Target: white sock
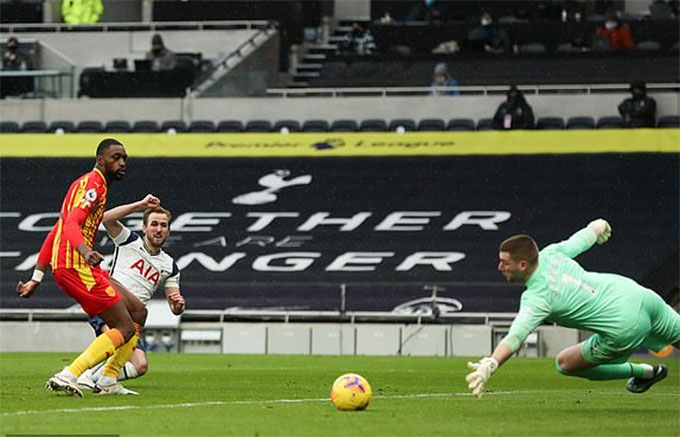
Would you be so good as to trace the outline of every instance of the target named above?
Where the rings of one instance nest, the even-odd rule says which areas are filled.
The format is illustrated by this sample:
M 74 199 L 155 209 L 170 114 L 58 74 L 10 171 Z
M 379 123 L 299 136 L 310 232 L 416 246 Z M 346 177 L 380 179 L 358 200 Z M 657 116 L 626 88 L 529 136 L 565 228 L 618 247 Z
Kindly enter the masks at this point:
M 133 379 L 137 378 L 139 376 L 137 370 L 133 364 L 129 360 L 121 370 L 117 377 L 118 381 Z
M 117 381 L 114 378 L 106 376 L 101 376 L 97 382 L 97 385 L 106 387 L 114 385 Z
M 643 378 L 646 379 L 654 377 L 654 368 L 652 365 L 646 364 L 640 364 L 644 369 L 644 373 Z
M 98 364 L 91 369 L 93 372 L 91 377 L 94 382 L 97 382 L 102 376 L 105 365 L 107 361 L 105 360 L 104 360 Z

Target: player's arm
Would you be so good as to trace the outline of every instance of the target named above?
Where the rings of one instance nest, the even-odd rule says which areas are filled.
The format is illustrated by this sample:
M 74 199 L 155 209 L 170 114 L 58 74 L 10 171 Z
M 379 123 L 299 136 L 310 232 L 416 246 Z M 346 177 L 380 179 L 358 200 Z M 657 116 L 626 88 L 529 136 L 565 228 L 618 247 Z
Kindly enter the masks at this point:
M 44 240 L 39 253 L 37 262 L 30 280 L 25 283 L 21 281 L 18 282 L 16 290 L 21 298 L 29 298 L 41 282 L 43 278 L 52 257 L 52 248 L 57 228 L 55 224 Z
M 573 234 L 570 238 L 554 245 L 558 251 L 571 258 L 574 258 L 592 247 L 597 241 L 597 244 L 604 244 L 611 236 L 612 231 L 611 227 L 607 221 L 603 219 L 596 219 L 588 224 L 586 227 Z
M 156 197 L 150 194 L 147 194 L 144 199 L 134 202 L 116 207 L 106 211 L 103 216 L 102 222 L 107 232 L 111 238 L 116 238 L 124 228 L 120 220 L 130 214 L 160 205 L 160 200 Z
M 534 331 L 550 313 L 549 305 L 540 298 L 526 298 L 526 294 L 522 299 L 519 312 L 512 324 L 509 333 L 506 335 L 490 357 L 486 357 L 475 363 L 469 362 L 467 367 L 473 371 L 466 376 L 466 381 L 474 396 L 480 398 L 492 374 L 504 363 L 511 358 L 512 354 L 518 350 L 530 333 Z
M 186 302 L 180 290 L 180 272 L 178 266 L 173 261 L 173 271 L 170 276 L 166 280 L 164 289 L 168 303 L 174 315 L 181 315 L 185 309 Z

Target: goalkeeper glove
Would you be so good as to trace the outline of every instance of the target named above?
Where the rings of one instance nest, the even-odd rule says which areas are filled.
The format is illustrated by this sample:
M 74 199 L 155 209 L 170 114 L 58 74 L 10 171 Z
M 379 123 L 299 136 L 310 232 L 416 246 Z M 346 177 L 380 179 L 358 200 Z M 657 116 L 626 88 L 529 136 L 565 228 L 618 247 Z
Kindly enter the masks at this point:
M 476 363 L 468 362 L 468 368 L 473 371 L 466 376 L 466 381 L 473 394 L 476 398 L 481 398 L 486 385 L 492 374 L 496 371 L 499 366 L 499 364 L 497 360 L 491 357 L 485 357 Z
M 597 237 L 596 243 L 600 245 L 608 241 L 611 236 L 612 231 L 611 227 L 607 221 L 603 219 L 598 219 L 589 223 L 587 227 L 593 231 Z

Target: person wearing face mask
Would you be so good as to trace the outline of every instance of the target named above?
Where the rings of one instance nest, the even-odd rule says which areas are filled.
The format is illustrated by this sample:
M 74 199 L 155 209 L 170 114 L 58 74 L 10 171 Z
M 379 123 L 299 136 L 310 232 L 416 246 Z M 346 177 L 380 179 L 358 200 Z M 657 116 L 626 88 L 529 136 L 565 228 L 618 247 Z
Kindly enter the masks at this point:
M 493 18 L 490 13 L 485 11 L 481 14 L 480 21 L 480 25 L 470 31 L 467 38 L 468 48 L 474 51 L 482 51 L 495 54 L 509 53 L 511 50 L 510 38 L 505 30 L 498 26 L 493 22 Z
M 532 108 L 526 101 L 521 91 L 518 90 L 517 86 L 512 85 L 508 91 L 506 101 L 500 104 L 494 116 L 493 123 L 494 129 L 503 130 L 526 129 L 532 129 L 534 126 L 534 114 Z
M 451 76 L 445 63 L 442 62 L 437 64 L 434 69 L 433 76 L 432 88 L 429 95 L 460 95 L 460 91 L 456 89 L 440 90 L 439 87 L 457 87 L 458 83 L 456 79 Z
M 345 35 L 345 38 L 341 45 L 344 50 L 349 53 L 361 55 L 371 55 L 376 49 L 376 45 L 373 37 L 369 30 L 364 28 L 362 24 L 358 22 L 354 22 L 352 26 L 352 31 Z
M 655 127 L 656 104 L 655 100 L 646 95 L 646 86 L 644 82 L 636 81 L 631 84 L 630 89 L 632 97 L 625 99 L 618 107 L 619 112 L 624 119 L 625 123 L 630 127 Z
M 634 48 L 634 40 L 632 34 L 628 25 L 621 23 L 614 12 L 609 12 L 606 17 L 603 28 L 601 27 L 596 30 L 596 35 L 609 38 L 610 48 L 615 51 L 630 50 Z
M 162 37 L 158 34 L 154 34 L 152 38 L 152 46 L 150 51 L 146 55 L 146 59 L 151 60 L 151 71 L 165 71 L 172 70 L 176 67 L 177 61 L 174 53 L 167 49 L 164 44 Z
M 26 70 L 30 69 L 30 65 L 28 59 L 19 49 L 19 44 L 16 37 L 10 37 L 6 43 L 2 58 L 2 66 L 3 70 L 11 70 L 15 71 L 20 70 Z

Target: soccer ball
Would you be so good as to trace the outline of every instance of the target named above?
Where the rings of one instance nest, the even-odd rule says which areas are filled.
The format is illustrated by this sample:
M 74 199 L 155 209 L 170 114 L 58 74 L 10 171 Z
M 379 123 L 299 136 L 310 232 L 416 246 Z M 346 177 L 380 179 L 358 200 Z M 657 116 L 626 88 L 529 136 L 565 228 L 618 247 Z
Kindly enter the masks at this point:
M 331 400 L 338 410 L 346 411 L 355 410 L 363 410 L 369 405 L 372 394 L 371 386 L 365 378 L 357 374 L 351 373 L 341 375 L 335 380 L 332 386 L 331 393 Z

